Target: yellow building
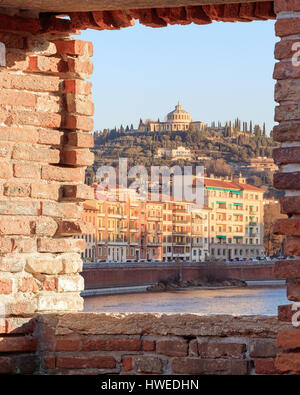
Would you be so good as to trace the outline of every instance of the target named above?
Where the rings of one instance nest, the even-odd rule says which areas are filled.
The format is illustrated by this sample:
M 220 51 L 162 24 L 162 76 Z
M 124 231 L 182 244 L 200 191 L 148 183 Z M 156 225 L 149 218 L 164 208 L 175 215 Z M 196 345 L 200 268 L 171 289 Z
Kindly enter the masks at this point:
M 245 179 L 240 177 L 232 180 L 223 180 L 219 179 L 205 178 L 205 193 L 208 206 L 211 210 L 208 236 L 210 245 L 210 254 L 216 258 L 225 259 L 255 257 L 264 256 L 264 251 L 263 238 L 264 234 L 263 215 L 263 197 L 264 191 L 246 183 Z
M 181 104 L 180 105 L 179 101 L 174 110 L 167 114 L 165 122 L 156 121 L 158 122 L 149 121 L 145 124 L 140 124 L 139 131 L 159 132 L 162 131 L 183 131 L 191 129 L 200 131 L 205 128 L 205 123 L 201 121 L 192 121 L 191 114 L 184 110 Z

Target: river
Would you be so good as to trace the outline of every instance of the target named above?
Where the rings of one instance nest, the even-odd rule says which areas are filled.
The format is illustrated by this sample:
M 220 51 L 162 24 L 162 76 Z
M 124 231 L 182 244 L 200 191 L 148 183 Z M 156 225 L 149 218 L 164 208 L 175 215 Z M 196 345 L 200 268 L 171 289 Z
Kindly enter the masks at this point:
M 278 305 L 291 303 L 286 299 L 286 290 L 285 285 L 267 286 L 249 286 L 245 288 L 209 289 L 187 289 L 167 292 L 120 294 L 122 295 L 107 295 L 91 297 L 86 297 L 84 301 L 84 311 L 89 312 L 136 312 L 140 313 L 147 312 L 170 313 L 196 313 L 204 315 L 223 314 L 238 315 L 277 315 L 277 309 Z

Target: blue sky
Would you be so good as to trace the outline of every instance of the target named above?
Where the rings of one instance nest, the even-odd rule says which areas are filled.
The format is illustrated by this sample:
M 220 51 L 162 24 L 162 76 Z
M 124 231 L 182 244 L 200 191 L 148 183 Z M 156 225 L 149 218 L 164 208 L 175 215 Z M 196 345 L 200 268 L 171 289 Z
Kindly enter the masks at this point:
M 95 114 L 94 118 L 95 130 L 130 124 L 137 126 L 139 119 L 163 119 L 179 100 L 186 110 L 192 114 L 192 119 L 207 122 L 239 118 L 261 124 L 265 121 L 268 133 L 274 124 L 274 81 L 272 77 L 274 65 L 274 45 L 277 40 L 274 33 L 274 21 L 245 23 L 229 23 L 215 22 L 210 25 L 199 26 L 193 24 L 185 26 L 173 26 L 155 29 L 139 25 L 117 31 L 97 31 L 89 30 L 82 32 L 81 39 L 94 42 L 94 73 L 91 79 L 93 83 L 93 98 L 95 105 Z

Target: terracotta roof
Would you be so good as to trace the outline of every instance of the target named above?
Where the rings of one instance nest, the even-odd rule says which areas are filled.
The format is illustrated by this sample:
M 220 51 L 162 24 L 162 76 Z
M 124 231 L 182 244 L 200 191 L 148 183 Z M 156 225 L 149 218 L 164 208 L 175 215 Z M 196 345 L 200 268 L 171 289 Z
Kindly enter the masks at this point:
M 212 187 L 229 189 L 240 190 L 248 190 L 260 192 L 264 192 L 262 189 L 246 183 L 244 184 L 229 180 L 230 181 L 223 180 L 219 180 L 215 179 L 205 178 L 204 183 L 206 187 Z

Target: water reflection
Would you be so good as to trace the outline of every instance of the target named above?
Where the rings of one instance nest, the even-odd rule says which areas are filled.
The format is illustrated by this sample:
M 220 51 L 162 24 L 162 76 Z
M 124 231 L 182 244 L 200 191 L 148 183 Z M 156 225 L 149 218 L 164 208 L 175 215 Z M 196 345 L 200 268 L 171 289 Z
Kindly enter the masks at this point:
M 289 303 L 286 297 L 286 291 L 285 286 L 281 286 L 255 287 L 253 286 L 245 288 L 225 289 L 210 290 L 192 289 L 170 292 L 148 293 L 140 293 L 91 297 L 85 298 L 84 311 L 89 312 L 149 312 L 172 313 L 196 313 L 205 315 L 218 314 L 243 315 L 277 315 L 277 306 Z

